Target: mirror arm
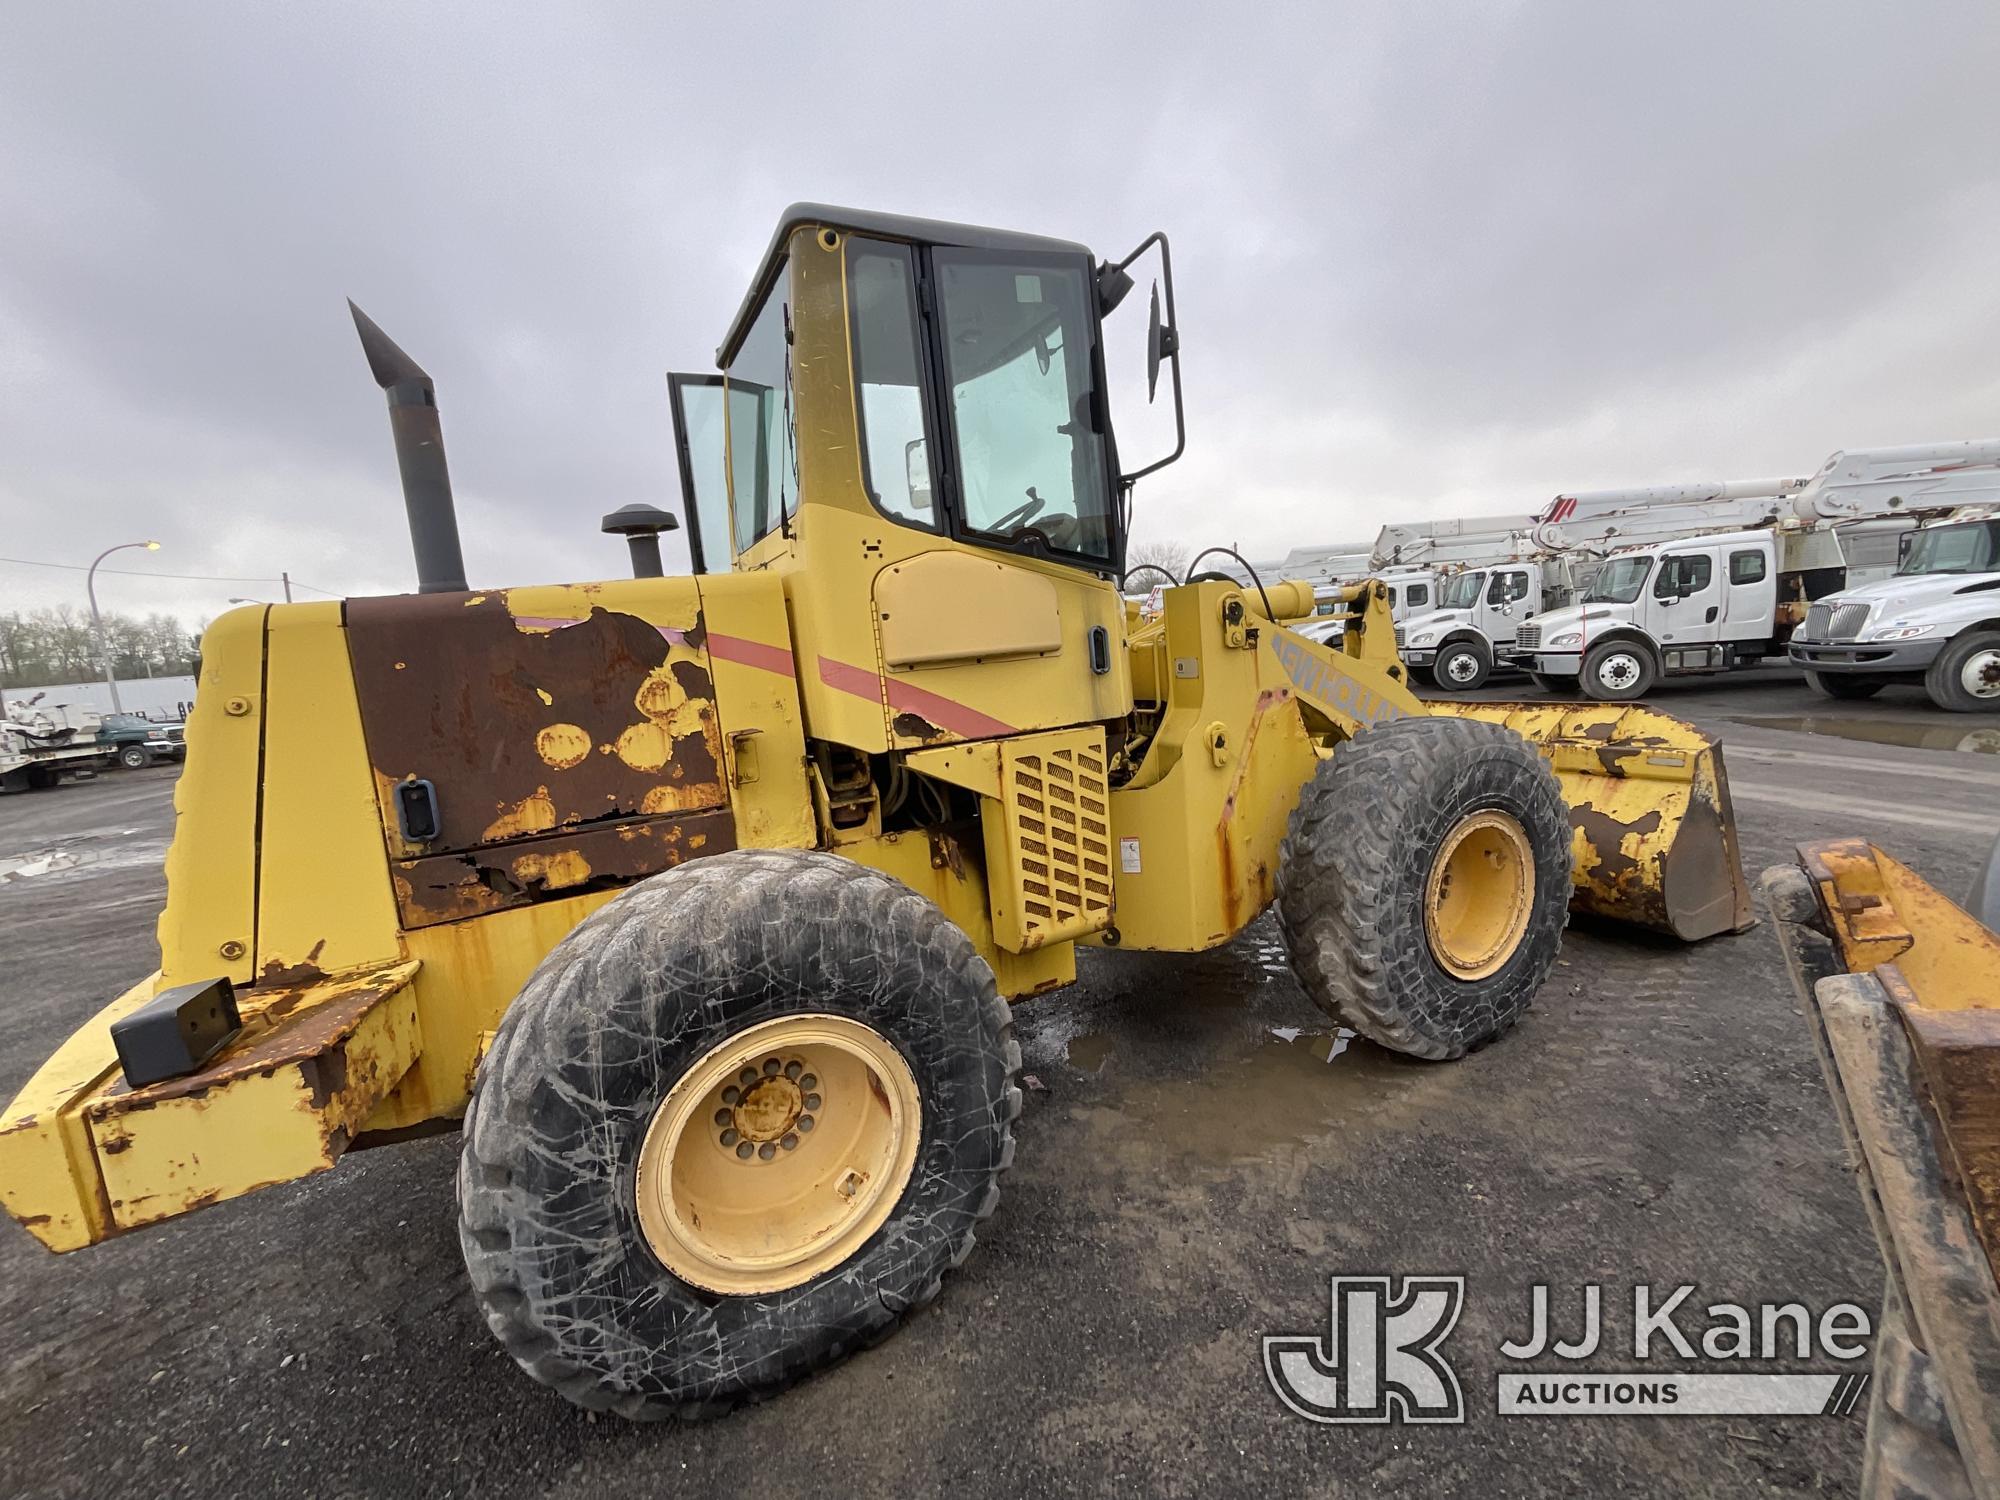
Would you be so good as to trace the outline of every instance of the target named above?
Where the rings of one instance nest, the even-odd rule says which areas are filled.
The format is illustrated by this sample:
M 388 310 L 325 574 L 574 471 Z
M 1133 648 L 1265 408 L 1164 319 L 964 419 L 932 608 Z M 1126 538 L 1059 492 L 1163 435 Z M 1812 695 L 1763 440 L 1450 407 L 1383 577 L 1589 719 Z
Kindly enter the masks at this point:
M 1171 359 L 1171 375 L 1176 424 L 1176 446 L 1166 456 L 1134 472 L 1121 476 L 1121 483 L 1128 491 L 1138 480 L 1172 463 L 1182 456 L 1185 448 L 1185 427 L 1176 312 L 1169 242 L 1164 232 L 1155 231 L 1121 261 L 1108 268 L 1122 276 L 1128 267 L 1157 242 L 1160 250 L 1166 316 L 1162 342 L 1162 357 Z

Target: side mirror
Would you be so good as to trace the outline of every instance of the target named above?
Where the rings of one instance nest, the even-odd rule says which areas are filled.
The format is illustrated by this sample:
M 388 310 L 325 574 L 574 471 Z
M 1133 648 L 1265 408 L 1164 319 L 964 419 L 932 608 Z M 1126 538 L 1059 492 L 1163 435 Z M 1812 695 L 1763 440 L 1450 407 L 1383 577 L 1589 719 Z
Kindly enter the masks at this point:
M 1173 358 L 1178 352 L 1177 336 L 1172 326 L 1162 322 L 1159 283 L 1155 282 L 1152 288 L 1148 345 L 1148 403 L 1156 397 L 1158 375 L 1161 362 L 1164 358 Z
M 1157 244 L 1160 255 L 1160 272 L 1152 287 L 1147 344 L 1147 388 L 1149 405 L 1155 398 L 1162 364 L 1169 364 L 1174 401 L 1175 445 L 1167 455 L 1121 477 L 1124 487 L 1180 458 L 1185 448 L 1185 421 L 1179 362 L 1180 346 L 1177 331 L 1169 242 L 1163 232 L 1153 233 L 1120 262 L 1103 265 L 1098 274 L 1100 307 L 1115 306 L 1132 283 L 1128 268 Z

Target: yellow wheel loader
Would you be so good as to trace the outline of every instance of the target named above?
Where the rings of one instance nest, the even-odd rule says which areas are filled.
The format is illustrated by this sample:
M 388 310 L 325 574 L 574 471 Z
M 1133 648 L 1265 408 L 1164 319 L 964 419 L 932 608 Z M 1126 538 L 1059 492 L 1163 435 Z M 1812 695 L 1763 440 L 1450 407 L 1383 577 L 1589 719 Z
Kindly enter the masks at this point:
M 1114 264 L 1057 239 L 811 205 L 788 210 L 717 354 L 718 373 L 669 379 L 694 575 L 658 577 L 661 513 L 627 508 L 603 524 L 632 543 L 633 579 L 478 591 L 465 586 L 431 379 L 357 309 L 356 324 L 390 410 L 418 562 L 418 594 L 236 610 L 209 628 L 159 927 L 162 963 L 65 1042 L 0 1118 L 0 1198 L 46 1246 L 66 1251 L 335 1165 L 348 1149 L 463 1120 L 459 1227 L 473 1286 L 490 1326 L 524 1368 L 577 1403 L 634 1417 L 706 1413 L 779 1388 L 887 1331 L 965 1257 L 996 1200 L 1020 1103 L 1008 1003 L 1070 983 L 1079 946 L 1196 952 L 1227 942 L 1275 903 L 1301 987 L 1341 1024 L 1414 1057 L 1452 1059 L 1501 1035 L 1550 971 L 1569 906 L 1700 938 L 1750 922 L 1719 752 L 1684 725 L 1639 707 L 1457 705 L 1435 718 L 1409 690 L 1380 587 L 1348 589 L 1335 649 L 1289 629 L 1316 612 L 1310 584 L 1206 575 L 1168 589 L 1148 621 L 1119 592 L 1134 482 L 1181 450 L 1180 355 L 1165 238 Z M 1112 432 L 1101 331 L 1155 252 L 1148 383 L 1171 374 L 1176 449 L 1146 466 L 1124 465 Z

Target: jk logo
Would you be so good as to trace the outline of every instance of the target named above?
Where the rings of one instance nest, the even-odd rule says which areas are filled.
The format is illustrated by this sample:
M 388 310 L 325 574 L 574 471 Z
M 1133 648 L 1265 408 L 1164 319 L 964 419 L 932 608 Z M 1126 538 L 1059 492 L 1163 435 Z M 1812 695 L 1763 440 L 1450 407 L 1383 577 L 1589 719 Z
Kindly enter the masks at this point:
M 1331 1323 L 1326 1337 L 1276 1335 L 1263 1339 L 1264 1365 L 1272 1387 L 1289 1409 L 1313 1421 L 1329 1423 L 1463 1423 L 1462 1394 L 1454 1371 L 1436 1351 L 1457 1322 L 1464 1298 L 1464 1277 L 1404 1277 L 1396 1295 L 1387 1276 L 1331 1277 Z

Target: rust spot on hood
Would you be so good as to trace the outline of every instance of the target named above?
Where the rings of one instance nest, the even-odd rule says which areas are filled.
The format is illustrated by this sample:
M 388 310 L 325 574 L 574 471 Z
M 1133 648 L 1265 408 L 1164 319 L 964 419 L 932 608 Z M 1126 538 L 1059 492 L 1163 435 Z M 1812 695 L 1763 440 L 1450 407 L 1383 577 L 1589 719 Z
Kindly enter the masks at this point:
M 258 984 L 270 987 L 291 987 L 307 985 L 318 982 L 326 976 L 317 961 L 327 944 L 324 938 L 314 944 L 303 961 L 288 966 L 274 958 L 265 963 L 259 973 Z

